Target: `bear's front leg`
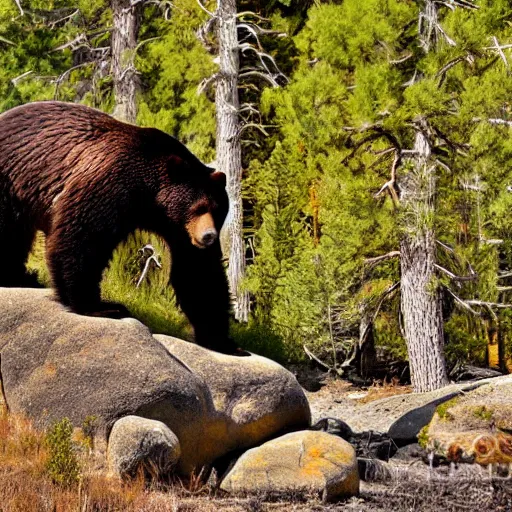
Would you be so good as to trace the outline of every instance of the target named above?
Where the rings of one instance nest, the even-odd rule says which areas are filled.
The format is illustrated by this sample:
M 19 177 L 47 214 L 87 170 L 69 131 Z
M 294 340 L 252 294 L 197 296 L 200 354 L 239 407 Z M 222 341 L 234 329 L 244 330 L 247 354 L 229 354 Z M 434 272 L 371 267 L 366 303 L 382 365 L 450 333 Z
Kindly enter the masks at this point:
M 238 347 L 229 336 L 229 319 L 230 301 L 228 285 L 225 272 L 223 267 L 220 245 L 218 241 L 208 248 L 198 248 L 186 243 L 174 246 L 171 243 L 172 259 L 171 282 L 174 289 L 178 303 L 194 329 L 196 343 L 204 347 L 221 353 L 234 354 L 238 352 Z

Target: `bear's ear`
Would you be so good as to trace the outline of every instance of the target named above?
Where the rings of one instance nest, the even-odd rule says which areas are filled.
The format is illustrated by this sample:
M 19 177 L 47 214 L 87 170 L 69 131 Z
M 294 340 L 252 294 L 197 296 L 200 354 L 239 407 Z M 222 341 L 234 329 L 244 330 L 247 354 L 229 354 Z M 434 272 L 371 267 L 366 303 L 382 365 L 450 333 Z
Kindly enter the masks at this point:
M 226 175 L 223 173 L 218 171 L 214 171 L 210 176 L 212 180 L 216 182 L 223 187 L 227 186 L 226 185 Z

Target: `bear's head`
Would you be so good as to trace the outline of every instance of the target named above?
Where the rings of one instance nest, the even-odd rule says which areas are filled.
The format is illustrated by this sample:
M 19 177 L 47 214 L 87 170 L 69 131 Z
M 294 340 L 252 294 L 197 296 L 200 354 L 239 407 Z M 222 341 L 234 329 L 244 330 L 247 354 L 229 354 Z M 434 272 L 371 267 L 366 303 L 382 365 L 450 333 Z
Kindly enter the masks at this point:
M 193 245 L 200 248 L 204 248 L 213 244 L 218 238 L 228 210 L 228 197 L 225 189 L 226 183 L 226 177 L 224 173 L 214 171 L 208 176 L 209 183 L 205 187 L 201 195 L 197 195 L 194 201 L 190 206 L 187 213 L 187 220 L 185 227 L 188 234 Z
M 220 231 L 227 215 L 229 207 L 228 196 L 226 190 L 226 178 L 225 174 L 214 170 L 197 161 L 185 160 L 174 158 L 173 165 L 169 167 L 169 172 L 157 196 L 157 203 L 164 208 L 167 221 L 171 223 L 170 230 L 182 237 L 187 237 L 194 246 L 200 248 L 206 248 L 212 245 L 219 237 Z

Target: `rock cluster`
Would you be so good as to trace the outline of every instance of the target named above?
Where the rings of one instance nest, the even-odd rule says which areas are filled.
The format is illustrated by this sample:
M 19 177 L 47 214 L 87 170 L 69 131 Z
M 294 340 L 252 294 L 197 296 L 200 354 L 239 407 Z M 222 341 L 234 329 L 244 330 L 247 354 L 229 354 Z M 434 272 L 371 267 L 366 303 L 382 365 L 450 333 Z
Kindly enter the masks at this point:
M 311 419 L 309 405 L 302 389 L 293 375 L 278 364 L 260 356 L 236 357 L 215 353 L 193 344 L 163 335 L 152 335 L 146 327 L 134 319 L 117 320 L 86 317 L 70 313 L 52 299 L 50 290 L 0 289 L 0 394 L 10 412 L 27 415 L 43 428 L 65 417 L 78 429 L 94 416 L 95 446 L 105 446 L 111 472 L 122 477 L 132 476 L 140 470 L 159 475 L 167 474 L 171 471 L 184 475 L 199 471 L 229 453 L 242 451 L 273 439 L 281 456 L 272 458 L 270 453 L 278 453 L 267 443 L 256 449 L 263 473 L 272 475 L 268 489 L 287 492 L 290 488 L 320 492 L 327 499 L 354 494 L 358 491 L 357 464 L 354 450 L 345 441 L 324 433 L 298 432 L 276 439 L 280 435 L 309 427 Z M 246 487 L 233 471 L 223 484 L 224 489 L 249 491 L 256 481 L 248 472 Z M 287 478 L 279 479 L 284 459 L 288 461 Z M 236 465 L 252 460 L 252 471 L 256 470 L 252 451 Z

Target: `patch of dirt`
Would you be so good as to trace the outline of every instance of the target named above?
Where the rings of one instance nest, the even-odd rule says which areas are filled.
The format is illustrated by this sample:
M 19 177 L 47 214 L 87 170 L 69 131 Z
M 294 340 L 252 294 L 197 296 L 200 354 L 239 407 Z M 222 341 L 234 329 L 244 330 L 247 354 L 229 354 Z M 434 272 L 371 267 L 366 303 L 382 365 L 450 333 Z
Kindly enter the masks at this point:
M 384 398 L 411 393 L 412 389 L 410 386 L 402 386 L 395 383 L 385 383 L 377 382 L 368 387 L 362 387 L 355 385 L 348 381 L 330 375 L 317 369 L 302 366 L 289 368 L 293 372 L 304 389 L 305 393 L 310 405 L 312 416 L 312 424 L 316 423 L 319 419 L 327 417 L 336 418 L 344 421 L 356 431 L 372 430 L 377 431 L 382 431 L 382 422 L 371 413 L 371 402 Z M 386 417 L 386 413 L 381 416 Z

